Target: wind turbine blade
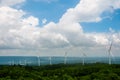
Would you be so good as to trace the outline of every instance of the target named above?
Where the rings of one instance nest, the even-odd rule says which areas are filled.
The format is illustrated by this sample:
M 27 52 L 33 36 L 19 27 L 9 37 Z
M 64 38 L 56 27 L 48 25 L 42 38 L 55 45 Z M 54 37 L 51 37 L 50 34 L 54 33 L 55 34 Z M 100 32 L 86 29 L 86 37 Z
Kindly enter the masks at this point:
M 67 56 L 67 52 L 65 52 L 65 58 Z
M 112 41 L 108 50 L 109 51 L 111 51 L 113 42 Z
M 82 52 L 84 54 L 82 55 L 86 57 L 87 56 L 86 53 Z
M 84 53 L 80 47 L 80 50 L 83 56 L 86 57 L 87 56 L 85 52 Z
M 113 53 L 111 51 L 110 53 L 111 57 L 114 57 Z

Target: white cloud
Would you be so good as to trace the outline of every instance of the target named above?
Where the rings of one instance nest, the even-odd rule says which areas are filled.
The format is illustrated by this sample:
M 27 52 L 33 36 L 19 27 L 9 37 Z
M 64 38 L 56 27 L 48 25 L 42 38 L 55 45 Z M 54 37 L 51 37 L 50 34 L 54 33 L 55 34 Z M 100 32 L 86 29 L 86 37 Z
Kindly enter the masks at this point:
M 67 44 L 68 44 L 68 42 L 66 38 L 59 33 L 58 34 L 46 32 L 44 33 L 40 33 L 43 32 L 42 29 L 41 29 L 37 27 L 39 23 L 37 22 L 39 22 L 38 18 L 36 18 L 32 16 L 26 17 L 26 18 L 22 16 L 25 16 L 26 14 L 24 11 L 15 9 L 8 7 L 0 7 L 0 20 L 1 18 L 0 25 L 0 34 L 4 34 L 0 36 L 0 47 L 2 48 L 6 48 L 4 47 L 9 48 L 37 48 L 46 47 L 44 48 L 51 47 L 56 47 L 63 46 Z M 48 42 L 45 42 L 46 41 Z
M 77 5 L 75 8 L 71 8 L 67 10 L 67 11 L 61 18 L 58 23 L 50 22 L 47 24 L 45 24 L 46 22 L 47 20 L 45 19 L 41 21 L 46 25 L 39 27 L 39 19 L 31 15 L 32 16 L 24 17 L 28 14 L 22 10 L 15 9 L 10 7 L 12 5 L 14 5 L 22 2 L 25 0 L 21 0 L 21 2 L 16 2 L 16 1 L 12 4 L 11 5 L 9 1 L 7 2 L 6 0 L 7 5 L 5 6 L 2 2 L 0 9 L 0 34 L 3 34 L 1 35 L 0 36 L 0 49 L 20 49 L 18 50 L 25 49 L 33 49 L 48 48 L 49 50 L 57 48 L 62 48 L 67 47 L 73 45 L 71 46 L 79 47 L 85 50 L 87 49 L 87 52 L 90 53 L 96 53 L 97 50 L 99 54 L 100 53 L 104 53 L 103 45 L 104 46 L 105 46 L 109 44 L 109 38 L 110 34 L 108 33 L 85 33 L 81 26 L 79 22 L 97 22 L 101 20 L 103 20 L 102 19 L 101 15 L 105 12 L 107 11 L 108 12 L 114 11 L 116 9 L 120 8 L 119 3 L 120 5 L 120 0 L 81 0 Z M 115 31 L 112 37 L 115 45 L 114 46 L 115 49 L 117 49 L 120 43 L 120 33 L 115 33 Z M 113 31 L 112 28 L 111 31 Z
M 0 6 L 12 6 L 23 3 L 24 2 L 26 1 L 24 0 L 0 0 Z
M 23 18 L 23 22 L 24 24 L 29 26 L 30 25 L 36 27 L 34 26 L 38 26 L 39 22 L 38 18 L 36 18 L 32 16 L 29 17 L 24 19 Z
M 67 10 L 67 11 L 62 17 L 60 20 L 60 22 L 64 23 L 69 22 L 98 22 L 102 20 L 102 19 L 101 15 L 105 12 L 107 11 L 108 12 L 114 11 L 115 9 L 119 9 L 120 7 L 120 0 L 106 0 L 108 1 L 104 0 L 80 0 L 80 1 L 75 8 L 71 8 Z

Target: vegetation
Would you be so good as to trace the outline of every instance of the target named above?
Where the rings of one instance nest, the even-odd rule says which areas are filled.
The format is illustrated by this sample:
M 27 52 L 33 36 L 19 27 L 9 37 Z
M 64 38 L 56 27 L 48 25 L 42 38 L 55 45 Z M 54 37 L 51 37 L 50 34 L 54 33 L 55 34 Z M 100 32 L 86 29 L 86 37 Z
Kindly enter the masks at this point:
M 97 63 L 95 64 L 87 64 L 83 66 L 80 64 L 66 64 L 68 65 L 60 64 L 55 65 L 39 66 L 41 67 L 37 66 L 22 66 L 18 65 L 10 66 L 0 66 L 0 80 L 120 80 L 120 65 L 116 64 L 111 65 L 105 64 Z

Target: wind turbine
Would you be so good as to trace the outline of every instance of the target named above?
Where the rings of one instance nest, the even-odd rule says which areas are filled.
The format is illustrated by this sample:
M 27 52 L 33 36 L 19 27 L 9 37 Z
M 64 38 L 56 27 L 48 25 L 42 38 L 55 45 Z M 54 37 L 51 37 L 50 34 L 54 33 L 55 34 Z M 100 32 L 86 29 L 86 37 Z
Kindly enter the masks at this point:
M 112 53 L 111 51 L 113 43 L 112 41 L 110 44 L 109 50 L 108 48 L 109 58 L 109 65 L 111 65 L 111 59 L 112 55 L 111 57 Z
M 38 66 L 40 66 L 40 56 L 36 57 L 38 58 Z
M 86 64 L 85 63 L 85 59 L 86 55 L 83 51 L 82 53 L 83 57 L 82 65 Z
M 12 65 L 15 65 L 14 60 L 12 61 Z
M 69 51 L 73 49 L 73 46 L 71 44 L 70 47 L 67 47 L 67 50 L 65 50 L 64 60 L 64 64 L 68 63 L 67 62 L 67 56 L 68 52 L 67 51 Z
M 110 41 L 110 46 L 108 50 L 109 60 L 109 65 L 111 65 L 111 59 L 112 55 L 111 48 L 112 50 L 113 41 L 112 37 L 114 33 L 114 30 L 111 28 L 109 28 L 110 33 L 111 31 L 110 38 L 109 36 L 111 43 Z
M 27 63 L 26 58 L 24 61 L 24 64 L 26 67 Z
M 21 65 L 21 60 L 19 60 L 19 65 Z
M 10 61 L 7 63 L 10 65 L 12 65 L 12 62 Z
M 51 62 L 52 59 L 50 55 L 49 60 L 49 64 L 52 65 L 52 60 Z
M 67 62 L 67 52 L 65 50 L 64 60 L 64 64 L 68 63 Z
M 85 65 L 85 61 L 86 53 L 84 53 L 80 48 L 82 55 L 82 65 Z

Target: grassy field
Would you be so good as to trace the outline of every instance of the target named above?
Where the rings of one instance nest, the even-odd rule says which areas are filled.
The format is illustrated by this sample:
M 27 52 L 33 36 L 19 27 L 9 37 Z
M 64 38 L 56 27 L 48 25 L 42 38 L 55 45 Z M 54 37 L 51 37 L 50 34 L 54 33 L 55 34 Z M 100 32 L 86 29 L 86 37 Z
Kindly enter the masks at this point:
M 23 66 L 17 65 L 11 66 L 3 65 L 5 66 L 0 66 L 0 80 L 120 80 L 120 65 L 116 64 L 111 65 L 99 63 L 94 63 L 96 64 L 87 64 L 83 66 L 84 65 L 78 64 L 66 64 L 68 65 L 60 64 L 53 65 L 49 66 L 51 65 L 41 66 Z

